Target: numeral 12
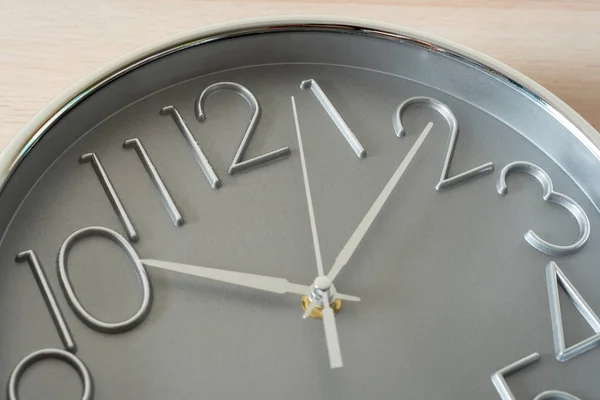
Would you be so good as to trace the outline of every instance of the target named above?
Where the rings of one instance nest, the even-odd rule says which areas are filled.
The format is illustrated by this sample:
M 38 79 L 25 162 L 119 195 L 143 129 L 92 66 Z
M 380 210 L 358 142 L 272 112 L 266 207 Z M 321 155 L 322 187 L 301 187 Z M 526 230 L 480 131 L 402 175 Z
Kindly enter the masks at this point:
M 199 96 L 195 107 L 197 119 L 201 122 L 205 122 L 207 118 L 204 109 L 204 105 L 208 97 L 215 92 L 227 90 L 238 94 L 247 101 L 250 106 L 252 112 L 252 116 L 228 170 L 228 173 L 231 175 L 286 158 L 291 152 L 289 147 L 284 147 L 247 160 L 244 157 L 259 121 L 261 113 L 260 106 L 255 96 L 245 87 L 239 84 L 231 82 L 218 82 L 207 87 Z M 173 106 L 165 106 L 160 111 L 160 115 L 170 115 L 184 137 L 201 169 L 212 187 L 216 189 L 221 186 L 221 181 L 213 169 L 208 159 L 191 133 L 189 128 L 177 109 Z

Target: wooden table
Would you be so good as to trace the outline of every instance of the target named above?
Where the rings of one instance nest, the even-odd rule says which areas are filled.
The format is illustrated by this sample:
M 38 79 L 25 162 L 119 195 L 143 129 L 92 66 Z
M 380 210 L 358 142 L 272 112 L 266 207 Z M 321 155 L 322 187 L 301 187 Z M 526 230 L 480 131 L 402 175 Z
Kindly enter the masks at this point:
M 147 43 L 179 31 L 233 19 L 282 14 L 323 14 L 367 18 L 406 26 L 444 37 L 479 50 L 508 64 L 537 81 L 556 94 L 588 120 L 596 129 L 600 131 L 600 0 L 546 0 L 542 1 L 492 0 L 425 0 L 419 1 L 377 0 L 360 1 L 354 0 L 216 1 L 172 0 L 168 1 L 102 0 L 28 0 L 22 1 L 0 0 L 0 149 L 37 112 L 64 88 L 89 72 L 121 54 Z

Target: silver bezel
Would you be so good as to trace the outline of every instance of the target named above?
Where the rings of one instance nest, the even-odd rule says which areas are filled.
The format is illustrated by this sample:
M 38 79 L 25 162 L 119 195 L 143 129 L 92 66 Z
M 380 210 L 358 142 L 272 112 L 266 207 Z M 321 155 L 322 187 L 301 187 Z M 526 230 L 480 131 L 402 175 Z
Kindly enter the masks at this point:
M 179 51 L 210 42 L 266 32 L 315 31 L 343 32 L 384 38 L 421 47 L 469 65 L 491 75 L 508 85 L 536 103 L 575 136 L 593 155 L 596 159 L 600 160 L 600 136 L 595 129 L 571 108 L 550 92 L 534 81 L 503 63 L 474 50 L 455 43 L 410 29 L 359 19 L 309 16 L 297 17 L 272 17 L 230 22 L 182 33 L 148 45 L 121 57 L 91 73 L 71 86 L 46 106 L 12 139 L 0 155 L 0 192 L 4 187 L 7 181 L 23 159 L 44 134 L 62 117 L 82 101 L 119 77 L 141 66 Z

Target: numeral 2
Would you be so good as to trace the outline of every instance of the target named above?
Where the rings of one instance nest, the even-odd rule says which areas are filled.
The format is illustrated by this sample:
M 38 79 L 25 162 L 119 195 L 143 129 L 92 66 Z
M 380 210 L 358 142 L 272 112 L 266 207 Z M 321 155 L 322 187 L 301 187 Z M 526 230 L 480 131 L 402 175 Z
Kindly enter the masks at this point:
M 257 125 L 261 114 L 260 106 L 255 96 L 245 87 L 239 84 L 231 82 L 219 82 L 209 86 L 201 93 L 196 102 L 196 113 L 197 119 L 201 122 L 206 121 L 206 115 L 204 111 L 204 105 L 208 97 L 215 92 L 227 90 L 238 94 L 247 101 L 250 106 L 252 112 L 252 116 L 244 134 L 241 142 L 234 156 L 228 171 L 229 174 L 234 174 L 240 172 L 282 159 L 290 155 L 290 151 L 289 147 L 284 147 L 244 161 L 244 156 Z
M 492 162 L 488 162 L 472 169 L 449 178 L 449 171 L 457 142 L 459 131 L 457 119 L 448 106 L 436 99 L 427 97 L 412 97 L 401 103 L 394 115 L 393 123 L 396 135 L 400 138 L 405 135 L 405 130 L 402 122 L 402 118 L 406 110 L 411 106 L 416 105 L 427 106 L 437 111 L 447 120 L 450 130 L 450 136 L 446 152 L 446 156 L 442 166 L 441 176 L 434 188 L 438 191 L 454 187 L 467 181 L 487 174 L 494 170 L 494 166 Z

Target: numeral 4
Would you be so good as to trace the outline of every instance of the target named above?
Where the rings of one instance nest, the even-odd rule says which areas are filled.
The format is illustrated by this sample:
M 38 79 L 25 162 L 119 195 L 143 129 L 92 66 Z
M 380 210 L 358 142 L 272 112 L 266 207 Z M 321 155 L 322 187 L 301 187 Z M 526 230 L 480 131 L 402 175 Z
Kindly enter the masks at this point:
M 547 266 L 546 271 L 546 275 L 549 301 L 556 359 L 559 361 L 565 362 L 587 351 L 600 344 L 600 320 L 598 317 L 566 276 L 554 262 L 550 262 Z M 566 348 L 562 320 L 562 315 L 558 289 L 559 283 L 571 300 L 577 309 L 596 333 L 590 337 L 570 347 Z

